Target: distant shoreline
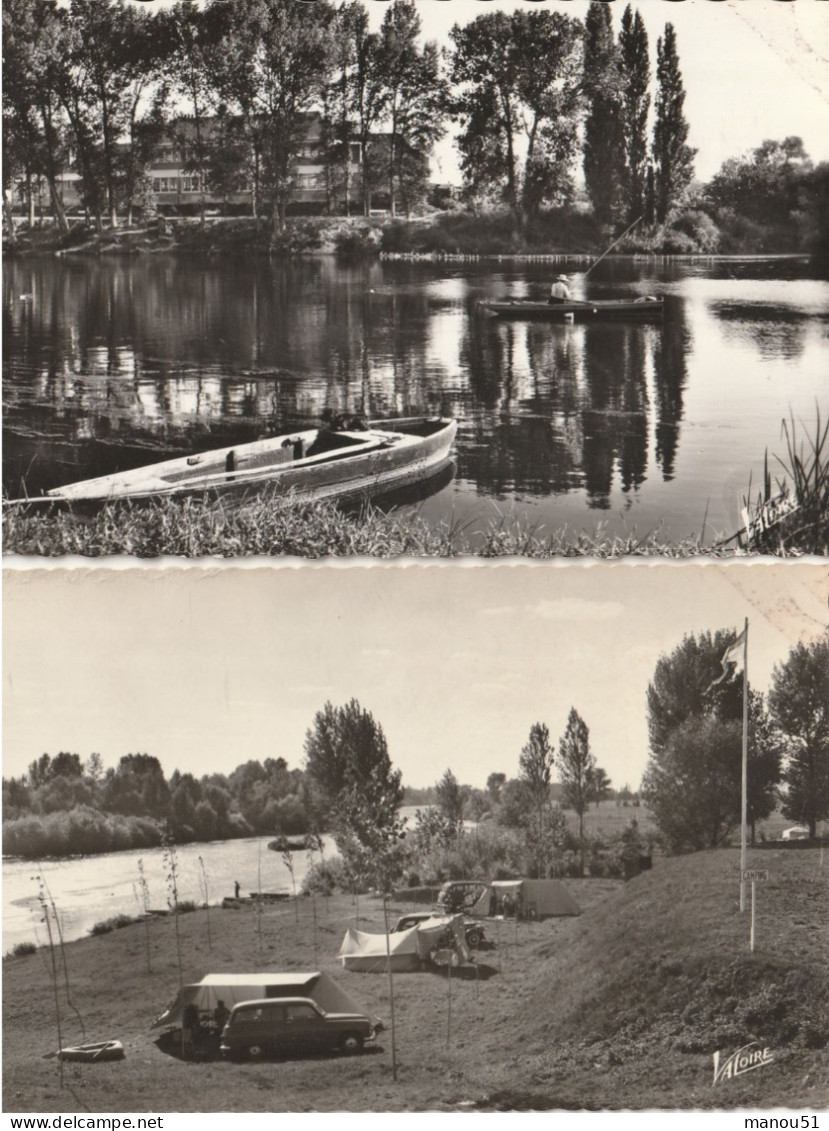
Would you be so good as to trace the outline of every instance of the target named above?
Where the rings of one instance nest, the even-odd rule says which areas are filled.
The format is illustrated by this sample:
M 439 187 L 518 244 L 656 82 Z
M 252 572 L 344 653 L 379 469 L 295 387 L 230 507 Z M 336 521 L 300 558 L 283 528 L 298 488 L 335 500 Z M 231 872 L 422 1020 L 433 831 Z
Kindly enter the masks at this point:
M 588 215 L 562 210 L 559 214 L 541 216 L 533 230 L 521 231 L 513 217 L 506 213 L 469 214 L 455 211 L 409 220 L 387 217 L 298 217 L 289 219 L 282 231 L 274 234 L 264 219 L 208 217 L 203 225 L 198 217 L 163 217 L 131 226 L 107 227 L 99 232 L 82 220 L 73 221 L 68 233 L 62 236 L 50 220 L 32 229 L 19 228 L 14 245 L 4 238 L 3 255 L 16 258 L 48 254 L 63 257 L 109 257 L 172 254 L 178 255 L 292 257 L 335 255 L 352 259 L 378 258 L 383 261 L 422 261 L 514 260 L 522 262 L 557 261 L 593 263 L 608 247 L 607 237 Z M 808 252 L 795 250 L 781 251 L 732 250 L 726 253 L 687 249 L 676 250 L 667 232 L 656 232 L 637 239 L 631 237 L 607 258 L 644 262 L 667 259 L 678 262 L 722 262 L 792 260 L 808 262 L 813 258 Z

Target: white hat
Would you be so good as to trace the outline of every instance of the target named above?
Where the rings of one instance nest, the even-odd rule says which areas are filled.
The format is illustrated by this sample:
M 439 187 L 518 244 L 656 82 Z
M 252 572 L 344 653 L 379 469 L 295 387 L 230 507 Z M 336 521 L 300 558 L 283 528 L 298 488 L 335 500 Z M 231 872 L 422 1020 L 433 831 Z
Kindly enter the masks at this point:
M 556 281 L 561 281 L 567 283 L 570 281 L 567 275 L 560 274 L 556 277 Z

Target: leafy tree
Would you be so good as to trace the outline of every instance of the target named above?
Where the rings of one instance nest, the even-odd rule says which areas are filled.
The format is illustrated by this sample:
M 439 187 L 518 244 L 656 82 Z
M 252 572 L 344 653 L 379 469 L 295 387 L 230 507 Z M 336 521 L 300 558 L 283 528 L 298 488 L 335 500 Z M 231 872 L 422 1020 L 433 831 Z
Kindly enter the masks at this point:
M 734 225 L 744 225 L 748 222 L 762 229 L 759 247 L 795 247 L 799 233 L 798 223 L 801 218 L 801 191 L 813 167 L 800 138 L 792 136 L 780 141 L 768 139 L 744 157 L 728 159 L 705 188 L 705 200 L 717 210 L 719 215 Z
M 619 64 L 622 75 L 622 144 L 623 154 L 622 177 L 628 224 L 644 215 L 648 150 L 647 127 L 650 99 L 649 89 L 650 71 L 647 34 L 641 13 L 628 5 L 623 14 L 619 40 Z
M 31 810 L 31 792 L 25 776 L 18 778 L 3 778 L 2 785 L 2 803 L 4 820 L 9 820 L 30 810 Z
M 71 125 L 76 156 L 85 202 L 101 223 L 103 211 L 108 210 L 110 225 L 117 226 L 117 202 L 125 186 L 129 192 L 136 180 L 135 169 L 130 165 L 140 157 L 122 149 L 121 140 L 126 134 L 138 143 L 140 154 L 146 157 L 147 153 L 138 124 L 140 109 L 156 80 L 154 30 L 154 19 L 143 10 L 109 0 L 71 0 L 69 10 L 61 12 L 63 31 L 64 63 L 58 82 L 58 92 Z
M 201 785 L 191 773 L 181 774 L 175 770 L 169 782 L 171 793 L 170 805 L 171 815 L 171 824 L 177 837 L 186 836 L 192 836 L 195 828 L 195 818 L 196 806 L 202 801 L 203 793 Z
M 451 769 L 447 769 L 435 788 L 437 804 L 447 830 L 451 832 L 452 838 L 455 839 L 462 829 L 463 819 L 464 797 L 460 786 Z
M 374 152 L 375 134 L 386 108 L 386 93 L 378 62 L 380 47 L 379 34 L 369 32 L 368 14 L 361 3 L 347 6 L 348 18 L 342 30 L 342 39 L 348 43 L 351 53 L 345 84 L 347 91 L 343 113 L 349 114 L 342 127 L 344 133 L 350 134 L 352 128 L 349 118 L 354 117 L 353 129 L 360 147 L 363 208 L 366 217 L 371 212 L 372 192 L 379 186 L 381 173 L 380 164 Z
M 500 802 L 496 817 L 498 824 L 508 828 L 526 828 L 529 809 L 529 801 L 526 784 L 519 778 L 507 780 L 500 792 Z
M 107 772 L 104 790 L 105 807 L 115 812 L 127 815 L 146 815 L 158 820 L 166 820 L 169 812 L 170 790 L 158 758 L 145 754 L 128 754 L 121 757 L 116 768 Z
M 499 772 L 493 772 L 487 777 L 486 788 L 492 804 L 498 804 L 500 800 L 500 793 L 506 781 L 506 774 Z
M 187 112 L 187 123 L 173 131 L 174 138 L 185 155 L 183 163 L 184 170 L 197 176 L 201 193 L 200 208 L 202 224 L 205 216 L 208 174 L 211 158 L 217 158 L 226 151 L 223 138 L 216 137 L 208 117 L 218 109 L 216 83 L 219 60 L 217 53 L 229 14 L 227 7 L 214 4 L 204 10 L 184 0 L 180 0 L 171 9 L 159 13 L 157 20 L 158 37 L 163 46 L 162 66 L 173 90 L 184 102 Z M 235 155 L 242 170 L 245 164 L 238 151 Z
M 542 202 L 561 203 L 572 191 L 572 163 L 576 148 L 579 105 L 579 73 L 582 46 L 580 22 L 556 12 L 517 10 L 511 13 L 497 12 L 483 14 L 463 27 L 455 25 L 451 31 L 451 81 L 457 90 L 452 109 L 462 126 L 458 144 L 464 180 L 479 192 L 496 192 L 518 217 L 537 211 Z
M 326 182 L 329 212 L 333 210 L 340 193 L 344 199 L 346 214 L 350 212 L 352 181 L 351 141 L 354 131 L 352 116 L 353 87 L 357 63 L 357 42 L 368 33 L 368 14 L 361 2 L 343 3 L 334 13 L 331 79 L 322 87 L 321 95 L 323 135 L 322 140 L 326 158 Z
M 46 180 L 59 231 L 66 233 L 68 227 L 59 187 L 59 177 L 68 160 L 67 136 L 57 92 L 57 77 L 63 65 L 65 53 L 61 16 L 54 0 L 3 0 L 2 72 L 3 80 L 3 193 L 10 239 L 14 237 L 11 209 L 10 189 L 16 178 L 24 176 L 29 185 L 30 221 L 34 219 L 32 180 L 41 174 Z
M 444 131 L 443 118 L 449 88 L 440 73 L 439 53 L 435 43 L 427 43 L 421 51 L 416 43 L 422 26 L 414 0 L 395 0 L 384 16 L 374 61 L 390 130 L 388 153 L 388 184 L 391 215 L 395 215 L 398 187 L 408 213 L 417 188 L 423 193 L 427 181 L 429 151 Z
M 738 637 L 734 630 L 718 630 L 713 636 L 709 633 L 686 636 L 670 655 L 660 657 L 647 690 L 648 727 L 651 753 L 657 755 L 664 749 L 673 732 L 688 719 L 700 719 L 712 713 L 724 721 L 742 719 L 742 679 L 730 678 L 717 683 L 722 673 L 721 658 Z
M 700 718 L 686 718 L 671 734 L 664 747 L 657 756 L 652 755 L 643 777 L 642 792 L 670 852 L 681 852 L 712 848 L 725 843 L 740 821 L 742 728 L 740 722 L 708 716 Z
M 766 708 L 763 695 L 749 688 L 747 760 L 747 817 L 751 844 L 755 843 L 757 822 L 766 818 L 775 810 L 778 802 L 778 785 L 781 779 L 781 743 Z
M 274 232 L 284 228 L 287 206 L 294 192 L 297 160 L 306 135 L 307 115 L 316 109 L 330 76 L 333 60 L 333 10 L 327 0 L 298 5 L 287 0 L 235 0 L 232 25 L 222 39 L 217 55 L 220 65 L 216 75 L 216 87 L 221 97 L 243 120 L 251 146 L 261 164 L 262 182 L 271 199 L 271 221 Z
M 321 821 L 327 817 L 337 825 L 347 823 L 348 815 L 345 799 L 356 792 L 361 794 L 362 808 L 369 807 L 378 829 L 394 827 L 403 795 L 400 771 L 392 769 L 383 730 L 370 713 L 362 708 L 355 698 L 348 703 L 341 707 L 335 707 L 329 702 L 317 713 L 305 739 L 306 772 L 311 789 L 313 805 Z
M 814 255 L 825 260 L 829 259 L 829 162 L 822 162 L 803 178 L 800 188 L 800 195 L 802 210 L 800 219 L 802 232 L 801 240 L 804 247 Z
M 723 844 L 741 819 L 742 736 L 742 674 L 732 666 L 723 671 L 722 658 L 737 639 L 735 631 L 722 631 L 686 636 L 670 656 L 660 657 L 647 692 L 650 756 L 643 783 L 643 794 L 669 847 L 674 851 L 686 851 Z M 773 810 L 779 772 L 779 754 L 770 734 L 762 697 L 749 690 L 748 779 L 748 813 L 752 826 Z
M 663 223 L 674 206 L 681 203 L 694 175 L 693 161 L 696 151 L 687 145 L 689 129 L 684 113 L 685 94 L 678 58 L 675 29 L 672 24 L 666 23 L 664 35 L 657 40 L 657 88 L 652 152 L 654 172 L 655 212 L 657 222 Z
M 92 752 L 84 764 L 84 771 L 85 775 L 90 781 L 96 785 L 104 779 L 105 769 L 102 756 L 99 752 Z
M 584 87 L 587 104 L 583 151 L 585 182 L 597 219 L 605 225 L 617 218 L 621 200 L 621 180 L 623 165 L 622 85 L 617 49 L 614 40 L 610 5 L 593 0 L 589 5 L 585 22 Z
M 29 783 L 33 788 L 39 787 L 59 777 L 66 778 L 81 778 L 83 774 L 83 765 L 78 753 L 60 752 L 53 757 L 44 753 L 38 760 L 30 764 L 28 773 Z
M 785 662 L 775 668 L 768 702 L 772 720 L 785 744 L 786 762 L 783 777 L 786 788 L 782 809 L 786 816 L 807 825 L 811 836 L 816 836 L 818 821 L 829 816 L 829 633 L 808 644 L 800 643 L 793 648 Z
M 596 769 L 595 759 L 590 750 L 588 727 L 575 708 L 571 708 L 566 728 L 559 745 L 559 777 L 562 783 L 565 805 L 576 812 L 579 819 L 580 875 L 584 875 L 584 816 L 592 796 L 593 780 Z
M 611 785 L 611 780 L 604 769 L 597 766 L 592 776 L 591 787 L 591 792 L 592 798 L 595 802 L 597 807 L 601 801 L 611 796 L 612 792 Z
M 462 789 L 463 799 L 463 813 L 465 818 L 475 822 L 479 822 L 486 817 L 491 816 L 491 801 L 486 791 L 464 785 Z

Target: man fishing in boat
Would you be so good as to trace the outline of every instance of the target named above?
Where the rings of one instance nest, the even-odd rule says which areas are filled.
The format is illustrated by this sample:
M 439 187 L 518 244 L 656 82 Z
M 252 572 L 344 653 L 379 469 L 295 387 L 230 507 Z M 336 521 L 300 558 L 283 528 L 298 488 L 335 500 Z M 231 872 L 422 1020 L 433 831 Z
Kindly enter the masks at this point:
M 554 305 L 565 302 L 572 301 L 572 296 L 569 287 L 569 279 L 567 275 L 559 274 L 552 284 L 548 301 L 548 305 Z

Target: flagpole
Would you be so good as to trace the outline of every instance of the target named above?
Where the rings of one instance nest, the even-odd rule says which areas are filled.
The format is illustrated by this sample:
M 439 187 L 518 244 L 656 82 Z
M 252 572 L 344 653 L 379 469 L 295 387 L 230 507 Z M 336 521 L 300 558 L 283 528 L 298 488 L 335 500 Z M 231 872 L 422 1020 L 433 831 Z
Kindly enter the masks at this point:
M 740 894 L 740 911 L 746 911 L 746 883 L 744 878 L 746 867 L 747 837 L 747 761 L 748 739 L 748 683 L 747 662 L 748 620 L 746 616 L 744 631 L 743 684 L 743 720 L 741 788 L 742 795 L 741 806 L 741 846 L 740 867 L 741 871 Z

